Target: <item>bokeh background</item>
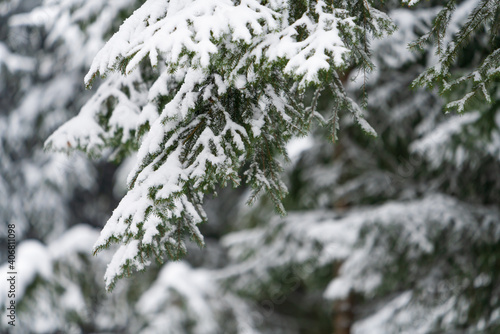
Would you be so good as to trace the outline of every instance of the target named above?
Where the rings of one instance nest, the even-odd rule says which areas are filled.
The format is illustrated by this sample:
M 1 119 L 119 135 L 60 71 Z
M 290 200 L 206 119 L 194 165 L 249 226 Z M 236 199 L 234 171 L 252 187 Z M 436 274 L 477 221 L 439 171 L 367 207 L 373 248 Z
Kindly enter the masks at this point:
M 372 43 L 375 70 L 366 77 L 354 69 L 346 75 L 344 83 L 352 97 L 359 97 L 365 82 L 368 98 L 366 118 L 379 134 L 377 138 L 368 137 L 348 115 L 342 116 L 338 142 L 329 140 L 329 129 L 317 127 L 310 136 L 293 140 L 289 145 L 290 161 L 283 176 L 291 194 L 284 200 L 288 215 L 281 218 L 265 196 L 251 207 L 247 206 L 248 189 L 222 189 L 205 203 L 210 222 L 201 227 L 208 245 L 203 250 L 192 244 L 185 260 L 154 265 L 119 282 L 112 292 L 105 292 L 103 276 L 112 252 L 92 256 L 92 247 L 108 217 L 126 191 L 126 178 L 135 156 L 114 162 L 112 151 L 94 160 L 76 152 L 70 156 L 44 151 L 43 143 L 56 128 L 77 114 L 93 91 L 85 90 L 83 79 L 95 54 L 142 1 L 130 0 L 1 0 L 0 5 L 0 249 L 2 275 L 0 279 L 1 333 L 166 333 L 185 334 L 238 333 L 370 334 L 411 333 L 500 333 L 500 83 L 491 88 L 492 103 L 474 99 L 469 112 L 460 115 L 442 112 L 444 103 L 462 92 L 456 90 L 442 97 L 435 90 L 411 88 L 412 80 L 436 61 L 434 46 L 428 45 L 421 53 L 410 52 L 406 45 L 428 31 L 443 2 L 426 1 L 410 9 L 393 0 L 381 4 L 399 28 L 392 36 Z M 7 224 L 16 224 L 17 252 L 17 323 L 14 329 L 6 324 Z M 464 49 L 453 69 L 459 74 L 475 67 L 492 49 L 486 26 Z M 459 1 L 450 23 L 449 36 L 461 26 L 477 0 Z M 320 111 L 328 116 L 334 107 L 329 96 L 320 97 Z

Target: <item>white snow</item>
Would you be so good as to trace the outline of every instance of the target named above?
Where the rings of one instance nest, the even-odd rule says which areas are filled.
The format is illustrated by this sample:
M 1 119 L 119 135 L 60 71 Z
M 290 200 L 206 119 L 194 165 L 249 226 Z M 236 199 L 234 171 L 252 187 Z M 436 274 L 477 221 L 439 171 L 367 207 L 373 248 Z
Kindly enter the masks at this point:
M 309 136 L 305 137 L 301 137 L 293 138 L 287 145 L 287 149 L 289 158 L 293 161 L 292 162 L 299 158 L 302 152 L 306 151 L 314 145 L 314 143 L 313 139 Z

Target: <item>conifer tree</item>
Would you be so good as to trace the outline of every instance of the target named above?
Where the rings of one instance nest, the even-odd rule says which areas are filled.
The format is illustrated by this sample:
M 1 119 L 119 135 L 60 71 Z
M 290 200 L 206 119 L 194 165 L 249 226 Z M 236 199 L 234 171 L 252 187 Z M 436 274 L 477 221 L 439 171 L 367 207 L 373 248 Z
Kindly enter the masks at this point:
M 302 306 L 320 287 L 324 298 L 351 304 L 349 330 L 353 333 L 496 333 L 499 329 L 499 305 L 496 297 L 500 286 L 498 267 L 500 181 L 498 177 L 500 141 L 498 99 L 475 99 L 465 106 L 463 115 L 442 112 L 446 104 L 467 94 L 466 90 L 454 87 L 451 94 L 438 95 L 439 90 L 407 89 L 424 68 L 434 66 L 436 46 L 431 43 L 422 43 L 423 53 L 408 53 L 406 46 L 433 28 L 442 10 L 437 7 L 418 6 L 413 9 L 392 8 L 389 14 L 399 28 L 391 37 L 372 44 L 375 69 L 366 84 L 370 112 L 366 118 L 379 134 L 379 140 L 369 140 L 347 121 L 341 123 L 343 133 L 335 147 L 325 144 L 321 130 L 310 147 L 288 172 L 290 195 L 285 205 L 292 212 L 284 219 L 268 219 L 263 210 L 264 202 L 248 216 L 248 228 L 225 237 L 222 242 L 227 246 L 235 268 L 226 278 L 234 290 L 250 293 L 253 299 L 263 300 L 277 294 Z M 458 61 L 449 66 L 449 76 L 473 72 L 499 45 L 490 43 L 492 21 L 485 20 L 486 29 L 479 29 L 458 55 Z M 456 32 L 466 26 L 479 2 L 463 1 L 450 14 L 450 29 L 445 36 L 447 43 L 460 36 Z M 499 84 L 493 79 L 487 86 L 491 96 L 498 96 Z M 359 78 L 347 86 L 348 92 L 354 93 L 361 84 Z M 306 310 L 298 310 L 295 316 L 303 316 Z
M 500 61 L 499 36 L 500 26 L 500 2 L 487 0 L 479 1 L 467 1 L 457 5 L 457 1 L 451 0 L 442 8 L 434 20 L 431 29 L 425 34 L 409 45 L 414 48 L 420 48 L 426 43 L 430 41 L 435 45 L 436 64 L 428 68 L 415 80 L 414 85 L 433 87 L 437 85 L 442 93 L 451 93 L 455 90 L 455 94 L 451 94 L 454 101 L 448 102 L 446 109 L 455 109 L 459 112 L 463 112 L 473 97 L 484 98 L 488 103 L 492 103 L 491 93 L 496 93 L 496 88 L 500 75 L 498 65 Z M 468 60 L 475 63 L 468 72 L 461 72 L 453 71 L 458 59 L 464 58 L 463 50 L 467 48 L 471 40 L 477 39 L 480 35 L 486 39 L 481 42 L 488 51 L 478 60 Z M 460 15 L 454 15 L 458 5 L 462 10 Z M 483 97 L 478 97 L 479 93 Z
M 197 225 L 206 220 L 202 205 L 204 194 L 212 191 L 216 185 L 230 183 L 240 185 L 242 175 L 253 190 L 250 204 L 262 190 L 270 196 L 278 212 L 284 214 L 282 202 L 287 190 L 280 178 L 282 169 L 279 156 L 287 157 L 285 146 L 290 138 L 307 134 L 312 121 L 317 119 L 330 125 L 335 139 L 339 115 L 342 110 L 350 111 L 365 132 L 376 134 L 364 119 L 362 109 L 345 92 L 339 76 L 351 67 L 360 67 L 367 70 L 371 67 L 368 34 L 379 38 L 395 29 L 389 18 L 367 1 L 349 3 L 330 1 L 182 1 L 149 0 L 131 15 L 97 55 L 85 80 L 88 86 L 100 75 L 109 76 L 78 116 L 59 129 L 47 142 L 47 148 L 65 151 L 80 149 L 91 155 L 99 155 L 105 147 L 113 147 L 117 160 L 138 149 L 137 163 L 128 180 L 129 190 L 107 223 L 94 250 L 99 251 L 118 241 L 122 244 L 110 265 L 106 277 L 106 285 L 111 289 L 117 279 L 129 273 L 133 269 L 144 269 L 152 257 L 162 262 L 165 253 L 169 259 L 178 259 L 185 253 L 184 234 L 188 235 L 200 245 L 204 242 Z M 328 90 L 337 101 L 339 109 L 325 119 L 316 112 L 317 97 Z M 243 164 L 249 165 L 240 176 Z M 311 90 L 312 97 L 305 96 Z
M 345 311 L 352 333 L 498 332 L 500 315 L 498 258 L 500 182 L 498 177 L 500 144 L 498 104 L 498 2 L 474 0 L 442 2 L 409 1 L 410 9 L 401 8 L 401 1 L 304 1 L 208 0 L 88 1 L 74 0 L 10 1 L 0 3 L 0 34 L 30 31 L 25 42 L 33 49 L 24 53 L 7 39 L 0 41 L 0 99 L 9 105 L 0 117 L 0 194 L 14 200 L 0 203 L 0 217 L 31 217 L 27 235 L 41 241 L 24 241 L 18 246 L 25 269 L 19 295 L 24 332 L 156 332 L 168 330 L 174 333 L 331 333 L 331 302 L 336 300 L 354 307 Z M 99 257 L 88 254 L 98 231 L 82 225 L 64 230 L 75 223 L 70 216 L 75 187 L 92 188 L 93 166 L 82 160 L 65 162 L 66 180 L 55 174 L 50 153 L 17 156 L 16 148 L 37 143 L 79 108 L 81 113 L 58 129 L 46 142 L 47 148 L 64 152 L 83 151 L 94 158 L 136 163 L 129 177 L 129 189 L 95 244 Z M 218 208 L 203 205 L 204 197 L 228 183 L 239 186 L 245 202 L 255 203 L 253 210 L 243 205 L 239 215 L 199 225 Z M 185 254 L 198 257 L 184 240 L 186 235 L 215 252 L 218 261 L 188 257 L 189 264 L 168 262 L 126 280 L 117 281 L 155 260 L 176 259 Z M 291 138 L 307 136 L 303 153 L 288 156 Z M 11 189 L 22 189 L 44 205 L 28 206 Z M 97 287 L 109 261 L 105 285 L 114 292 L 106 295 Z M 76 88 L 90 66 L 85 82 L 95 88 L 86 93 Z M 238 201 L 237 195 L 222 193 L 222 200 Z M 88 221 L 94 221 L 93 210 L 85 209 Z M 406 49 L 412 41 L 415 53 Z M 228 214 L 215 212 L 218 219 Z
M 105 258 L 93 260 L 89 253 L 98 233 L 87 225 L 99 226 L 107 211 L 106 202 L 112 200 L 107 192 L 101 192 L 96 166 L 80 153 L 67 158 L 64 154 L 43 151 L 43 142 L 54 130 L 77 112 L 90 95 L 81 84 L 82 78 L 96 52 L 104 44 L 103 39 L 112 27 L 106 26 L 111 10 L 109 4 L 100 10 L 88 1 L 23 1 L 9 0 L 0 2 L 0 217 L 3 225 L 0 241 L 2 261 L 6 260 L 7 224 L 15 225 L 16 256 L 15 267 L 17 272 L 16 291 L 17 320 L 15 330 L 21 333 L 41 333 L 87 331 L 97 328 L 112 330 L 124 325 L 118 320 L 102 326 L 119 313 L 128 314 L 118 305 L 125 305 L 126 295 L 108 299 L 97 283 L 89 284 L 93 280 L 101 281 L 105 269 Z M 7 294 L 6 281 L 2 280 L 0 301 L 2 319 L 6 319 Z M 103 15 L 93 26 L 85 14 L 94 15 L 96 10 Z M 102 318 L 96 317 L 94 311 L 102 304 L 108 304 L 110 312 L 101 310 Z M 0 332 L 11 332 L 13 328 L 3 320 L 0 325 Z M 115 7 L 125 8 L 131 5 L 117 0 Z M 7 262 L 0 265 L 2 274 L 7 273 Z M 87 224 L 70 229 L 79 223 Z M 82 25 L 94 32 L 83 30 Z
M 81 80 L 93 57 L 104 41 L 134 9 L 135 1 L 51 1 L 9 1 L 0 3 L 0 76 L 0 97 L 2 104 L 0 119 L 0 197 L 0 217 L 7 223 L 16 224 L 16 261 L 20 275 L 16 287 L 17 320 L 16 331 L 28 333 L 136 332 L 157 330 L 157 323 L 134 305 L 152 284 L 159 268 L 153 268 L 148 274 L 120 285 L 113 294 L 106 294 L 100 282 L 110 259 L 108 251 L 98 257 L 92 257 L 90 251 L 99 233 L 92 227 L 100 225 L 102 210 L 106 210 L 106 203 L 113 201 L 108 190 L 102 189 L 111 183 L 109 167 L 106 176 L 95 179 L 96 173 L 94 166 L 77 154 L 68 158 L 52 152 L 42 152 L 43 140 L 58 126 L 79 109 L 92 93 L 82 90 Z M 243 332 L 256 327 L 247 313 L 251 313 L 252 308 L 235 295 L 228 293 L 222 298 L 216 294 L 219 288 L 212 280 L 200 284 L 197 293 L 187 293 L 181 282 L 166 281 L 167 287 L 173 294 L 159 300 L 156 309 L 149 308 L 150 314 L 163 314 L 165 300 L 180 302 L 176 314 L 184 316 L 171 318 L 170 325 L 177 329 L 183 328 L 187 333 L 200 313 L 184 307 L 195 305 L 206 296 L 211 296 L 204 307 L 211 308 L 212 319 L 206 319 L 195 328 L 206 326 L 216 332 Z M 203 270 L 186 268 L 180 271 L 191 282 L 204 281 L 208 274 Z M 6 318 L 7 293 L 2 293 L 0 300 L 2 319 Z M 163 268 L 170 274 L 188 265 Z M 11 327 L 2 320 L 0 332 L 10 331 Z M 7 273 L 7 262 L 0 265 L 1 273 Z M 7 291 L 4 279 L 0 284 L 0 291 Z M 87 198 L 94 198 L 95 207 Z M 158 276 L 158 285 L 165 284 Z M 5 255 L 6 245 L 0 252 Z

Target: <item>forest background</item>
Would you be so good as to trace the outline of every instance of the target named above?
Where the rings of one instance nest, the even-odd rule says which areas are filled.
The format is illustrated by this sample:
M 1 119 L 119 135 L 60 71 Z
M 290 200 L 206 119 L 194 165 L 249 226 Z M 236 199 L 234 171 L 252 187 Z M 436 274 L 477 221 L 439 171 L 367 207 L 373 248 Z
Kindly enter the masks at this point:
M 352 10 L 387 25 L 380 39 L 359 30 L 370 52 L 359 52 L 354 65 L 344 69 L 338 79 L 348 99 L 340 100 L 335 90 L 317 96 L 308 90 L 321 126 L 313 122 L 308 132 L 295 138 L 284 138 L 276 150 L 284 148 L 290 159 L 276 158 L 276 168 L 289 194 L 276 204 L 282 185 L 246 205 L 253 192 L 244 172 L 252 169 L 250 162 L 234 172 L 243 184 L 237 188 L 214 186 L 218 195 L 207 194 L 203 206 L 208 221 L 198 225 L 206 245 L 202 248 L 187 240 L 184 259 L 152 264 L 140 272 L 118 271 L 104 282 L 105 272 L 115 257 L 116 245 L 93 256 L 93 248 L 107 220 L 127 192 L 127 177 L 137 163 L 136 144 L 122 132 L 117 145 L 116 137 L 105 134 L 99 154 L 70 139 L 89 137 L 84 123 L 73 122 L 93 108 L 117 111 L 117 106 L 128 112 L 142 108 L 152 86 L 145 78 L 159 78 L 144 61 L 138 70 L 122 76 L 119 72 L 94 81 L 92 89 L 85 89 L 84 78 L 98 52 L 143 1 L 8 0 L 0 2 L 0 220 L 16 226 L 17 312 L 19 333 L 367 333 L 499 333 L 500 327 L 500 145 L 499 58 L 500 4 L 496 1 L 425 1 L 409 7 L 398 1 L 353 1 Z M 72 137 L 46 143 L 72 154 L 44 149 L 44 144 L 63 125 L 72 124 Z M 1 331 L 11 330 L 6 321 L 7 281 L 0 279 Z M 2 262 L 7 258 L 7 228 L 0 229 Z M 106 131 L 123 121 L 118 116 L 112 124 L 111 111 L 106 120 Z M 289 2 L 313 8 L 317 2 Z M 408 50 L 408 45 L 422 38 L 416 49 Z M 438 72 L 444 68 L 450 70 L 445 77 Z M 457 51 L 448 60 L 446 50 Z M 7 272 L 7 263 L 3 263 L 1 273 Z

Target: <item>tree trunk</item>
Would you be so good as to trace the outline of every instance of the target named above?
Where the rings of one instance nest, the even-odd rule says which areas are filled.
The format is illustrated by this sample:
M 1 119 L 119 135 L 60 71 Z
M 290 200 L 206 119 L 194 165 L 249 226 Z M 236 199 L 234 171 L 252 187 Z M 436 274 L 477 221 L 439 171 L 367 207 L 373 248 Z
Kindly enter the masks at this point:
M 354 304 L 354 296 L 351 291 L 348 296 L 344 299 L 336 300 L 333 305 L 332 315 L 333 329 L 333 334 L 351 334 L 351 327 L 353 323 L 354 319 L 354 314 L 353 310 Z M 334 277 L 337 276 L 342 263 L 337 263 L 334 268 Z
M 353 308 L 353 296 L 351 292 L 346 299 L 336 301 L 333 306 L 333 334 L 351 334 L 351 327 L 354 319 Z

